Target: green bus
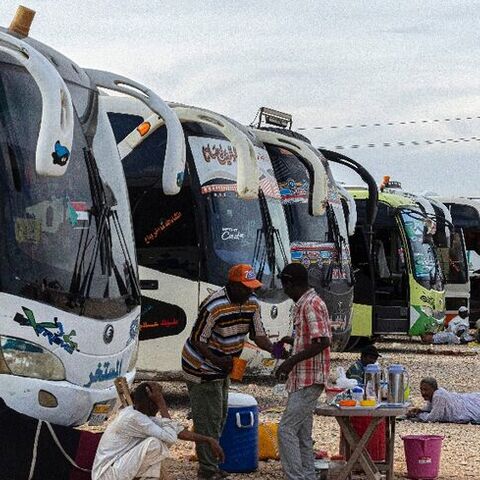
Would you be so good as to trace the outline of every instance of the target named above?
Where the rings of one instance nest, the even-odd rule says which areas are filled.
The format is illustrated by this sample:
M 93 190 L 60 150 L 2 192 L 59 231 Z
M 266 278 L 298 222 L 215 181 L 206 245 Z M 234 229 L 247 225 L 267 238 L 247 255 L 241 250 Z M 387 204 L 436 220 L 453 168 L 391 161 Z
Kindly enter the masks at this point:
M 385 334 L 398 334 L 419 335 L 442 325 L 445 315 L 445 297 L 444 280 L 433 239 L 434 230 L 432 221 L 414 200 L 398 193 L 394 194 L 379 191 L 371 175 L 359 164 L 346 156 L 326 150 L 321 150 L 328 160 L 348 167 L 358 172 L 369 187 L 346 187 L 355 199 L 357 210 L 357 223 L 354 235 L 350 239 L 350 248 L 355 275 L 354 302 L 354 311 L 352 325 L 352 343 L 361 338 Z

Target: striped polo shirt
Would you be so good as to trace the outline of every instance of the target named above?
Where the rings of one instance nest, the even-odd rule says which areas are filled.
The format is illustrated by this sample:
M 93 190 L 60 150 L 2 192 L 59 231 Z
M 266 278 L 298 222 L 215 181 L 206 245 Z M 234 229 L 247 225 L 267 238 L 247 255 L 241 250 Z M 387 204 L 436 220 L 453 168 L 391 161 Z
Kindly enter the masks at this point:
M 257 336 L 262 336 L 266 335 L 261 319 L 260 307 L 256 295 L 252 294 L 244 304 L 231 303 L 225 287 L 213 293 L 203 301 L 200 307 L 198 316 L 191 333 L 184 346 L 182 353 L 182 367 L 186 380 L 197 382 L 226 378 L 227 374 L 203 357 L 203 355 L 194 348 L 192 341 L 205 343 L 216 356 L 240 356 L 243 349 L 245 337 L 248 333 L 251 339 Z

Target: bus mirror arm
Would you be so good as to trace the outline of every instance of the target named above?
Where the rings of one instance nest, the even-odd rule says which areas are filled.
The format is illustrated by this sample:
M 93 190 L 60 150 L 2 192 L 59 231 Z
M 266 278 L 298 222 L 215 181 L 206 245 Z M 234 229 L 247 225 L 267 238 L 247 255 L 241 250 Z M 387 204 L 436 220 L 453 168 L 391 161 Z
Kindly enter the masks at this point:
M 239 129 L 236 125 L 221 115 L 202 108 L 187 106 L 181 104 L 171 105 L 181 122 L 186 122 L 191 121 L 206 124 L 217 129 L 231 142 L 237 153 L 237 192 L 240 198 L 248 200 L 258 198 L 259 184 L 259 177 L 256 152 L 252 143 L 246 134 Z
M 321 148 L 318 149 L 326 159 L 331 162 L 337 163 L 351 169 L 358 174 L 367 185 L 368 187 L 369 195 L 367 205 L 367 224 L 374 225 L 378 209 L 378 189 L 375 180 L 367 170 L 360 164 L 349 157 L 346 156 L 337 152 Z
M 245 199 L 254 199 L 258 197 L 259 181 L 256 153 L 253 144 L 243 132 L 237 128 L 235 124 L 219 114 L 201 108 L 172 103 L 168 106 L 174 111 L 180 123 L 193 122 L 205 124 L 218 130 L 230 141 L 236 152 L 237 156 L 237 191 L 240 198 Z M 142 124 L 148 124 L 148 130 L 142 134 L 138 131 L 138 127 L 129 133 L 118 145 L 121 158 L 124 158 L 159 128 L 166 124 L 168 133 L 168 125 L 155 113 L 147 118 L 144 112 L 136 112 L 146 118 Z M 164 176 L 167 164 L 165 161 Z
M 324 215 L 328 204 L 328 176 L 324 165 L 321 161 L 325 159 L 320 152 L 303 141 L 283 135 L 281 133 L 258 129 L 252 129 L 257 138 L 265 144 L 269 144 L 284 148 L 293 152 L 297 155 L 302 163 L 307 164 L 309 169 L 313 172 L 312 181 L 313 186 L 312 193 L 310 197 L 310 209 L 313 216 L 320 216 Z
M 357 220 L 357 213 L 355 201 L 352 195 L 340 184 L 336 184 L 336 186 L 339 191 L 340 195 L 344 198 L 347 203 L 348 209 L 348 236 L 354 236 Z
M 84 69 L 92 81 L 98 87 L 123 93 L 139 100 L 144 103 L 147 107 L 164 120 L 167 128 L 167 143 L 165 157 L 164 167 L 162 176 L 164 193 L 168 195 L 176 195 L 180 191 L 183 181 L 186 159 L 186 149 L 183 131 L 181 124 L 178 118 L 166 102 L 159 97 L 156 93 L 141 84 L 120 75 L 98 70 Z
M 74 111 L 70 93 L 64 81 L 55 68 L 44 56 L 24 41 L 0 31 L 0 50 L 16 60 L 25 68 L 40 90 L 42 101 L 42 112 L 36 150 L 35 168 L 38 175 L 45 176 L 62 176 L 66 171 L 72 147 L 74 124 Z

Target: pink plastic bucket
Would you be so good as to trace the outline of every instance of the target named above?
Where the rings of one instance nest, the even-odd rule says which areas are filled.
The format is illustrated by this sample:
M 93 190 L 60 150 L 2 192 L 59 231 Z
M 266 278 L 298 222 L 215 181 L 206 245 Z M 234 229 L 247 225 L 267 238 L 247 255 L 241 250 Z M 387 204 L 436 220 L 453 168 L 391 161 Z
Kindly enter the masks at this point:
M 404 447 L 407 466 L 407 474 L 409 479 L 435 479 L 438 477 L 443 436 L 431 435 L 408 435 L 402 437 L 404 443 Z

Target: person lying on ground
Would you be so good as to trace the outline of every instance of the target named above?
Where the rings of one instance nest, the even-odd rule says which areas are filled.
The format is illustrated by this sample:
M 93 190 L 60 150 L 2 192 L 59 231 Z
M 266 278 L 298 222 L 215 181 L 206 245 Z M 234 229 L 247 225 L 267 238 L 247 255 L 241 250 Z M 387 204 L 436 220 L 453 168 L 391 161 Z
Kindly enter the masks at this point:
M 354 363 L 350 366 L 346 373 L 346 377 L 352 379 L 356 379 L 359 384 L 364 384 L 364 379 L 365 367 L 370 364 L 373 364 L 377 362 L 378 357 L 381 357 L 377 349 L 374 345 L 367 345 L 361 350 L 361 354 L 360 358 Z
M 460 339 L 460 343 L 463 344 L 476 340 L 474 336 L 470 335 L 469 330 L 470 329 L 469 314 L 467 307 L 461 306 L 458 310 L 458 314 L 450 320 L 446 328 L 446 330 L 453 333 Z
M 446 331 L 436 332 L 438 333 L 431 332 L 427 332 L 420 336 L 422 343 L 429 344 L 443 344 L 456 345 L 460 344 L 460 339 L 455 333 Z
M 169 447 L 179 439 L 208 445 L 215 457 L 223 462 L 224 456 L 221 446 L 215 439 L 189 431 L 176 421 L 171 419 L 160 385 L 154 382 L 143 382 L 133 392 L 133 406 L 125 407 L 106 429 L 99 443 L 92 470 L 92 480 L 113 480 L 154 479 L 168 480 L 164 467 L 164 461 L 169 455 Z M 161 416 L 157 417 L 158 412 Z
M 407 418 L 413 419 L 425 422 L 476 423 L 480 423 L 480 392 L 476 393 L 462 393 L 450 392 L 442 388 L 439 388 L 437 382 L 434 378 L 428 377 L 422 380 L 420 384 L 420 389 L 422 396 L 427 403 L 423 409 L 416 408 L 410 409 L 407 414 Z
M 468 330 L 459 327 L 454 334 L 452 331 L 443 331 L 435 333 L 431 332 L 426 333 L 420 336 L 422 343 L 431 344 L 445 344 L 454 345 L 465 344 L 469 342 L 474 340 L 474 337 L 469 334 Z

